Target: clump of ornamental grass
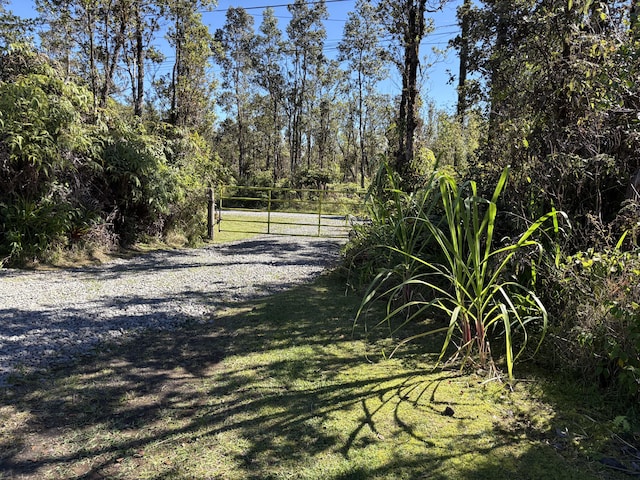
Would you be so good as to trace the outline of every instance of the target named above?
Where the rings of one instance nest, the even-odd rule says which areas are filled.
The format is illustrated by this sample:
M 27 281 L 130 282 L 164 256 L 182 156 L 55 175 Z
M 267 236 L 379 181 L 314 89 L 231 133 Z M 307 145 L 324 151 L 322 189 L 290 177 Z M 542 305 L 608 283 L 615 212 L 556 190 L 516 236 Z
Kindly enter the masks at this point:
M 475 181 L 460 183 L 450 174 L 435 176 L 425 190 L 411 195 L 394 188 L 384 203 L 396 209 L 395 203 L 410 204 L 419 197 L 419 208 L 414 208 L 411 216 L 395 219 L 396 225 L 392 230 L 397 236 L 390 244 L 380 246 L 394 255 L 398 262 L 382 269 L 370 283 L 356 318 L 356 323 L 363 321 L 368 305 L 381 298 L 387 302 L 386 314 L 374 327 L 388 326 L 392 335 L 440 312 L 448 319 L 445 326 L 411 334 L 398 342 L 394 351 L 406 343 L 428 335 L 443 334 L 439 363 L 451 352 L 450 359 L 462 358 L 462 366 L 472 362 L 495 375 L 500 375 L 491 353 L 491 341 L 500 341 L 504 354 L 509 382 L 513 381 L 513 365 L 525 351 L 529 341 L 528 329 L 534 324 L 539 337 L 534 353 L 538 349 L 548 325 L 548 315 L 531 282 L 519 282 L 510 275 L 511 264 L 517 254 L 533 249 L 542 252 L 542 246 L 534 236 L 550 222 L 557 233 L 559 212 L 554 210 L 542 216 L 514 239 L 498 246 L 494 237 L 498 210 L 497 202 L 506 185 L 509 171 L 507 167 L 502 173 L 490 199 L 480 197 Z M 372 197 L 374 211 L 382 206 Z M 377 212 L 373 219 L 384 217 Z

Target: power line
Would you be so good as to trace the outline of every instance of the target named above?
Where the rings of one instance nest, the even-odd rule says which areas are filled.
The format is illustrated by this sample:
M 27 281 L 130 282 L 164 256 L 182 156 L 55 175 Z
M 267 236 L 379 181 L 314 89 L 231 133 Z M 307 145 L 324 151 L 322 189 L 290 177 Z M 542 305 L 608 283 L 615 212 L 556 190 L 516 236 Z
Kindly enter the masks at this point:
M 287 3 L 283 4 L 279 4 L 259 6 L 239 7 L 245 10 L 252 10 L 270 8 L 287 7 L 295 5 L 294 3 Z M 337 3 L 352 2 L 355 0 L 311 0 L 303 3 L 307 5 L 314 5 L 324 3 Z M 200 11 L 203 13 L 222 13 L 227 11 L 232 8 L 237 8 L 235 7 L 229 7 L 225 9 L 207 10 Z
M 166 55 L 163 61 L 155 66 L 156 74 L 161 70 L 168 72 L 171 70 L 175 57 L 174 55 Z M 427 41 L 430 39 L 426 38 L 419 44 L 424 47 L 431 46 L 444 47 L 448 45 L 448 40 L 440 41 Z M 327 45 L 326 42 L 323 49 L 323 53 L 328 54 L 338 51 L 338 45 Z M 392 45 L 394 40 L 390 38 L 381 39 L 378 44 L 379 46 L 388 48 Z M 283 50 L 283 54 L 291 53 L 291 51 Z

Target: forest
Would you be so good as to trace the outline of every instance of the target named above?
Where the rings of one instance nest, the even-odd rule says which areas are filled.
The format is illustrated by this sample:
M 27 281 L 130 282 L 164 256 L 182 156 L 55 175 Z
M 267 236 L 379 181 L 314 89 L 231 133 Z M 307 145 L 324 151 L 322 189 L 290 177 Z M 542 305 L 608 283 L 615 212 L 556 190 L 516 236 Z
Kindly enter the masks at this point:
M 495 338 L 494 355 L 505 357 L 509 377 L 516 359 L 542 349 L 541 362 L 564 365 L 632 403 L 640 394 L 640 259 L 637 253 L 640 175 L 640 5 L 638 1 L 557 0 L 465 0 L 456 13 L 460 34 L 450 43 L 461 63 L 453 77 L 458 93 L 456 112 L 441 111 L 427 104 L 420 83 L 432 55 L 420 46 L 434 29 L 429 15 L 445 6 L 446 0 L 356 1 L 333 59 L 324 54 L 326 2 L 295 0 L 287 7 L 292 18 L 283 26 L 268 7 L 259 26 L 244 8 L 228 8 L 224 27 L 212 33 L 202 22 L 202 12 L 215 7 L 214 0 L 36 0 L 37 19 L 20 19 L 0 0 L 0 263 L 9 266 L 45 260 L 61 251 L 98 245 L 107 248 L 178 232 L 193 246 L 206 236 L 205 188 L 219 184 L 325 188 L 345 184 L 369 189 L 370 225 L 361 228 L 345 252 L 353 284 L 368 285 L 368 299 L 387 298 L 401 328 L 428 310 L 437 309 L 450 318 L 448 339 L 459 331 L 460 351 L 490 368 L 493 361 L 488 338 Z M 396 96 L 381 95 L 379 86 L 393 68 L 403 81 Z M 173 65 L 166 74 L 151 74 L 168 59 Z M 169 44 L 170 54 L 155 47 L 160 37 Z M 221 68 L 219 79 L 211 74 L 214 64 Z M 382 255 L 366 255 L 373 248 L 382 248 Z

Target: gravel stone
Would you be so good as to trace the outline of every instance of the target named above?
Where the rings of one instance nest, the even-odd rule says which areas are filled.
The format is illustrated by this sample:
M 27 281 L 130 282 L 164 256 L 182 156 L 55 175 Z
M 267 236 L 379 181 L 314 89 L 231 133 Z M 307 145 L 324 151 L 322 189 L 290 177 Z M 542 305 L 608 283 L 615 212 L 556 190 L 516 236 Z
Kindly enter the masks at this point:
M 173 329 L 190 322 L 206 322 L 211 320 L 216 309 L 228 304 L 271 294 L 311 280 L 338 261 L 342 240 L 306 237 L 264 237 L 195 249 L 158 251 L 130 259 L 118 259 L 100 266 L 54 271 L 28 271 L 0 268 L 0 385 L 6 385 L 11 375 L 30 372 L 69 362 L 81 355 L 90 353 L 102 341 L 120 339 L 147 329 Z

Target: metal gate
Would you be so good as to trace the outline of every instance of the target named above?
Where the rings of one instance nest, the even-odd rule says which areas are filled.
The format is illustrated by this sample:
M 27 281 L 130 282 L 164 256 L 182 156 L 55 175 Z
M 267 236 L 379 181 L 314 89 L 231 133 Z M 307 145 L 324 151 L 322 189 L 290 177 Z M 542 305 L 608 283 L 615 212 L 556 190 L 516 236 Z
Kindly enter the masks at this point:
M 359 190 L 293 189 L 288 188 L 233 186 L 220 186 L 215 197 L 216 221 L 219 231 L 260 234 L 338 238 L 347 237 L 354 220 L 362 215 L 365 191 Z

